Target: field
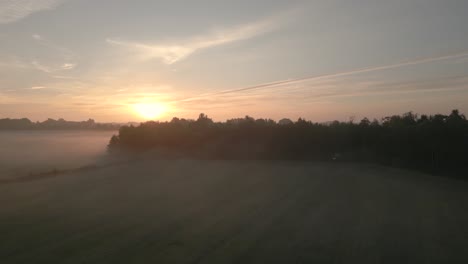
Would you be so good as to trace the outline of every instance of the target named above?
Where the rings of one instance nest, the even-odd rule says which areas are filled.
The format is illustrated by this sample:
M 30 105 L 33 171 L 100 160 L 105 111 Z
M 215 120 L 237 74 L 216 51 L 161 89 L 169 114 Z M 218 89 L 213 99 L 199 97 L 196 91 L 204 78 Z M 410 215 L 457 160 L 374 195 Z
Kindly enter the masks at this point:
M 468 263 L 468 256 L 465 252 L 468 241 L 468 195 L 466 182 L 372 165 L 307 163 L 291 162 L 192 161 L 188 160 L 170 161 L 143 160 L 81 172 L 75 172 L 44 179 L 0 185 L 0 263 L 280 263 Z

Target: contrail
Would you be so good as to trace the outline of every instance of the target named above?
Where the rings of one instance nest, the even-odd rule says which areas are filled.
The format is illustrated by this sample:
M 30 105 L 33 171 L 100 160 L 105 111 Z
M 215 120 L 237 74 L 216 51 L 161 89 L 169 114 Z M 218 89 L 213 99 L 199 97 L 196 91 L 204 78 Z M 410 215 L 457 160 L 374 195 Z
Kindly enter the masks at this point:
M 460 58 L 468 56 L 468 51 L 464 51 L 466 52 L 457 53 L 443 56 L 431 57 L 407 61 L 402 62 L 394 64 L 380 66 L 374 67 L 362 68 L 354 70 L 343 72 L 330 74 L 310 76 L 294 79 L 290 79 L 267 83 L 241 88 L 221 91 L 219 92 L 202 94 L 198 96 L 183 99 L 175 101 L 176 102 L 190 101 L 210 96 L 214 96 L 218 95 L 235 93 L 240 92 L 254 90 L 271 87 L 279 86 L 281 85 L 299 83 L 305 81 L 321 80 L 330 78 L 347 76 L 364 73 L 386 70 L 408 66 L 428 63 L 431 62 Z

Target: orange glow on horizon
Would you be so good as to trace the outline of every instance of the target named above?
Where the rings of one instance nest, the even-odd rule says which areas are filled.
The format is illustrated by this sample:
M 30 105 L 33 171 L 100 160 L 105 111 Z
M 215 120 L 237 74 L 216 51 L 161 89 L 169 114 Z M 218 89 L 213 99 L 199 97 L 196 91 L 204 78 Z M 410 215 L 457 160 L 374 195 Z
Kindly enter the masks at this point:
M 167 107 L 164 105 L 160 103 L 140 103 L 132 105 L 134 110 L 138 115 L 146 120 L 151 120 L 160 117 L 167 111 Z

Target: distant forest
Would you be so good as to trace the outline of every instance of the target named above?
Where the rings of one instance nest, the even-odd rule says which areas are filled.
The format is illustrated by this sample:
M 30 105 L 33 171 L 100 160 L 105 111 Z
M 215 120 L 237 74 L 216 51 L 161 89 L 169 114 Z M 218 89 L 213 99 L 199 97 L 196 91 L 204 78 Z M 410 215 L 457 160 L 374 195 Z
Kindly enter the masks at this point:
M 215 122 L 204 114 L 200 114 L 198 120 L 190 120 L 174 118 L 169 122 L 147 122 L 136 126 L 124 126 L 120 128 L 119 133 L 111 138 L 108 148 L 110 152 L 137 152 L 153 150 L 164 158 L 183 157 L 210 159 L 296 160 L 317 161 L 340 161 L 369 162 L 401 167 L 418 169 L 438 173 L 464 172 L 468 167 L 468 122 L 465 116 L 454 109 L 449 115 L 418 115 L 411 112 L 400 115 L 395 115 L 372 121 L 366 118 L 358 122 L 348 122 L 314 123 L 301 118 L 295 122 L 285 118 L 277 122 L 270 119 L 255 119 L 251 117 L 232 119 L 225 122 Z
M 96 123 L 92 118 L 87 121 L 67 121 L 63 119 L 56 120 L 52 119 L 48 119 L 42 122 L 33 122 L 26 118 L 18 119 L 14 119 L 7 118 L 3 119 L 0 119 L 0 130 L 115 130 L 119 129 L 123 125 L 111 123 Z

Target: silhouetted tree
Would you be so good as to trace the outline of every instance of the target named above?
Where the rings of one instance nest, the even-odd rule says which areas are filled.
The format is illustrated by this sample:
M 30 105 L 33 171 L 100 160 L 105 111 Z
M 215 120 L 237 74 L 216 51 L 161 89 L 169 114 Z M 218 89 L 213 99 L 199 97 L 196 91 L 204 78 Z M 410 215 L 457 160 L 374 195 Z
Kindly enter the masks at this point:
M 92 119 L 85 121 L 79 122 L 71 121 L 67 121 L 62 118 L 56 120 L 50 118 L 42 122 L 37 122 L 33 123 L 28 119 L 24 118 L 20 119 L 11 119 L 8 118 L 4 119 L 0 119 L 0 130 L 84 130 L 116 130 L 123 125 L 118 124 L 108 123 L 97 123 Z
M 186 156 L 219 159 L 275 159 L 298 160 L 333 160 L 375 162 L 389 165 L 419 169 L 435 172 L 450 171 L 454 172 L 468 170 L 468 120 L 457 110 L 453 110 L 450 115 L 417 115 L 411 112 L 400 115 L 395 115 L 383 118 L 381 122 L 364 118 L 359 123 L 335 121 L 327 124 L 314 123 L 301 118 L 294 122 L 288 119 L 282 119 L 277 123 L 270 119 L 257 119 L 247 116 L 216 123 L 205 114 L 200 114 L 197 120 L 189 120 L 174 118 L 169 122 L 148 122 L 136 127 L 126 126 L 120 128 L 118 135 L 112 137 L 109 143 L 109 149 L 137 150 L 146 150 L 157 148 L 178 152 Z

